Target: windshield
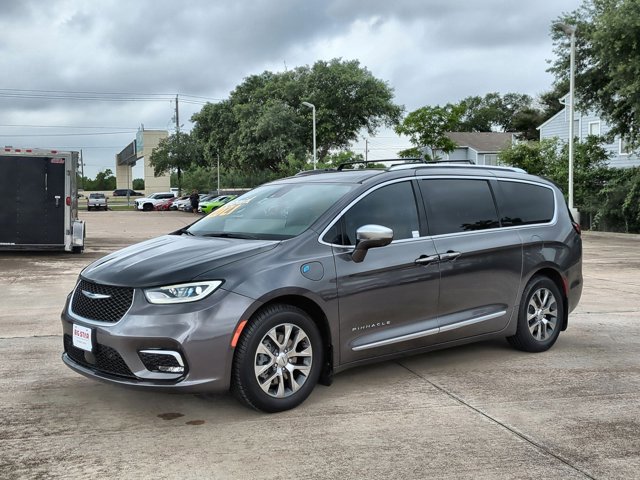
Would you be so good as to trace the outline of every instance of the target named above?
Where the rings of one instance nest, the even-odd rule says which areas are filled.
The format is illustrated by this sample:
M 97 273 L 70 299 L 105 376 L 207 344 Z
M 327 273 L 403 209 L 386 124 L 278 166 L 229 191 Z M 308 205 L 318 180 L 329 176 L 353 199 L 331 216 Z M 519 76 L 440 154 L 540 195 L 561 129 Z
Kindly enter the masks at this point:
M 186 230 L 188 234 L 204 236 L 216 236 L 261 239 L 284 239 L 293 237 L 303 232 L 333 204 L 353 188 L 351 184 L 316 184 L 302 183 L 300 184 L 273 184 L 259 187 L 224 205 Z

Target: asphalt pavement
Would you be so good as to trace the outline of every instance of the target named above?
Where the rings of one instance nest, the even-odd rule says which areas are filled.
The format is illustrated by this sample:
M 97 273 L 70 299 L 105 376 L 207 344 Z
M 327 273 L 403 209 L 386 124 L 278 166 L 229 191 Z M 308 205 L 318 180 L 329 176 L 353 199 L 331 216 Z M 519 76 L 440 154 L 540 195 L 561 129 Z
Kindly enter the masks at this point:
M 358 368 L 337 375 L 331 387 L 318 386 L 302 407 L 272 416 L 245 409 L 229 395 L 210 396 L 141 392 L 96 382 L 75 373 L 63 365 L 60 311 L 82 268 L 88 263 L 120 247 L 176 229 L 193 221 L 196 216 L 179 212 L 80 212 L 87 223 L 87 247 L 84 254 L 54 253 L 0 253 L 0 479 L 98 478 L 299 479 L 529 479 L 640 478 L 640 235 L 584 233 L 584 288 L 581 304 L 570 317 L 569 328 L 548 353 L 528 354 L 511 349 L 504 340 L 489 341 Z

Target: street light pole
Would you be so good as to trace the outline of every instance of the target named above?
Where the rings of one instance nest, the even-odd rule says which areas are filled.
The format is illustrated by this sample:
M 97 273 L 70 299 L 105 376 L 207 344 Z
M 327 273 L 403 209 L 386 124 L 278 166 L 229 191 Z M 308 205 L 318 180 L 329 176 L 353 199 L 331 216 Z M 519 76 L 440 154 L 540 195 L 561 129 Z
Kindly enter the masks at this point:
M 557 22 L 556 27 L 563 31 L 566 35 L 570 37 L 570 80 L 569 103 L 569 138 L 568 191 L 568 206 L 576 222 L 579 222 L 579 213 L 574 206 L 574 151 L 575 123 L 574 119 L 575 113 L 575 49 L 576 33 L 577 27 Z
M 313 169 L 316 170 L 317 159 L 316 138 L 316 110 L 315 105 L 308 102 L 302 102 L 303 105 L 308 107 L 312 109 L 313 127 Z

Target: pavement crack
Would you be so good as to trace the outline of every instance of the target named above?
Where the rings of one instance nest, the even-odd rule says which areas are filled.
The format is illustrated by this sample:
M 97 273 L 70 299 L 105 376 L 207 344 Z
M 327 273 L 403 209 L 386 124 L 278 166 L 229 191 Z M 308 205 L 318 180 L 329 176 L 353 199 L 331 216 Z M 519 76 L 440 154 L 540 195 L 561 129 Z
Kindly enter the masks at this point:
M 573 313 L 576 315 L 613 315 L 620 314 L 637 313 L 640 311 L 637 309 L 632 309 L 634 310 L 630 310 L 608 311 L 588 311 L 578 312 L 574 311 Z
M 22 336 L 18 336 L 0 337 L 0 340 L 9 340 L 18 339 L 23 340 L 23 339 L 44 338 L 59 338 L 62 336 L 59 334 L 51 334 L 47 335 L 36 335 Z
M 419 378 L 432 386 L 458 403 L 472 411 L 480 415 L 491 422 L 501 427 L 545 454 L 554 458 L 568 467 L 587 478 L 593 480 L 597 479 L 558 454 L 553 452 L 543 445 L 525 434 L 506 424 L 479 408 L 474 406 L 466 401 L 462 398 L 443 387 L 430 380 L 426 377 L 413 370 L 406 365 L 399 361 L 396 361 L 397 364 Z

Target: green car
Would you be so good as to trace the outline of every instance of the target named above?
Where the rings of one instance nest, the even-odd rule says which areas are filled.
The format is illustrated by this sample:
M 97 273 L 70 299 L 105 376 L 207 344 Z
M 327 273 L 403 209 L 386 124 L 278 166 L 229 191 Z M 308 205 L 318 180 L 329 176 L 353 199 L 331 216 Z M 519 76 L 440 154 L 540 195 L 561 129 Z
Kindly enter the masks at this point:
M 222 195 L 201 203 L 199 205 L 198 211 L 205 214 L 208 214 L 225 204 L 229 202 L 237 197 L 237 195 Z

